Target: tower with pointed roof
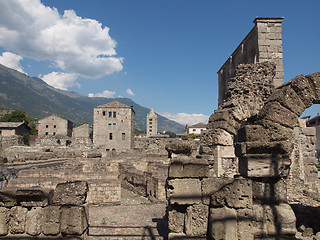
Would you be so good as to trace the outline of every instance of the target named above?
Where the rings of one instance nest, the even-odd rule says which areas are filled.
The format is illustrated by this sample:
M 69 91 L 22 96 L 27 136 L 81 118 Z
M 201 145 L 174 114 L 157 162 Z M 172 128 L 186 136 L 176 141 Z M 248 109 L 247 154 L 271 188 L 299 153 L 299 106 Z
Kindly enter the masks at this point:
M 146 132 L 146 136 L 148 137 L 156 135 L 158 131 L 157 126 L 157 116 L 153 109 L 152 108 L 149 114 L 147 114 L 147 121 L 146 125 L 147 127 Z
M 135 124 L 135 113 L 132 107 L 130 107 L 117 101 L 114 101 L 109 103 L 95 107 L 94 110 L 93 135 L 93 143 L 95 147 L 101 148 L 108 152 L 114 150 L 120 152 L 124 150 L 128 150 L 133 148 L 133 144 Z

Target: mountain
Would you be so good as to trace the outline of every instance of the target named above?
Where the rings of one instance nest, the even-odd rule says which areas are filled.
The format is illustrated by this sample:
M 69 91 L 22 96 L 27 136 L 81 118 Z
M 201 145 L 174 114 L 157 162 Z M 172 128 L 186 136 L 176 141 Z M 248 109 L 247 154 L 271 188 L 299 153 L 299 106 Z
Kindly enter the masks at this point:
M 38 119 L 49 115 L 55 113 L 74 122 L 75 125 L 86 123 L 92 124 L 93 120 L 93 108 L 96 106 L 111 102 L 115 100 L 127 105 L 132 106 L 136 114 L 136 128 L 143 130 L 146 128 L 146 119 L 147 115 L 150 111 L 150 109 L 144 107 L 127 98 L 90 98 L 75 92 L 71 92 L 57 89 L 49 85 L 39 78 L 33 77 L 33 78 L 17 71 L 6 67 L 0 64 L 0 108 L 5 109 L 20 109 L 26 111 L 28 115 L 32 116 Z M 168 119 L 158 114 L 158 129 L 161 131 L 170 131 L 178 133 L 182 133 L 184 130 L 184 126 L 178 123 Z

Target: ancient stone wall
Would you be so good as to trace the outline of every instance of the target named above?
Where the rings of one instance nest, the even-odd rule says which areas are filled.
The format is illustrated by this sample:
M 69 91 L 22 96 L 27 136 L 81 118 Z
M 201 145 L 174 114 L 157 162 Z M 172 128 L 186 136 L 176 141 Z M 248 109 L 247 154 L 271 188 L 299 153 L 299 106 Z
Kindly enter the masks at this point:
M 283 84 L 283 74 L 282 51 L 282 38 L 281 34 L 282 30 L 282 22 L 283 18 L 257 18 L 254 20 L 255 26 L 240 44 L 220 69 L 218 72 L 219 84 L 219 98 L 218 100 L 219 106 L 223 103 L 226 98 L 226 86 L 231 78 L 235 76 L 235 72 L 238 65 L 244 63 L 259 63 L 267 61 L 275 64 L 276 68 L 275 73 L 275 77 L 273 80 L 274 85 L 277 87 Z
M 219 176 L 231 177 L 238 172 L 238 160 L 235 154 L 234 144 L 237 137 L 237 132 L 243 123 L 255 117 L 263 106 L 265 101 L 275 89 L 273 81 L 275 74 L 275 66 L 273 63 L 263 62 L 265 63 L 247 64 L 241 64 L 237 67 L 235 77 L 230 79 L 227 85 L 226 92 L 226 99 L 210 117 L 207 126 L 207 130 L 202 132 L 200 139 L 201 146 L 199 151 L 203 155 L 209 155 L 205 157 L 209 160 L 211 166 L 211 176 Z
M 190 157 L 190 146 L 166 147 L 169 153 L 174 151 L 188 156 L 175 156 L 170 165 L 166 188 L 168 202 L 169 238 L 193 237 L 215 239 L 228 239 L 293 238 L 296 233 L 296 213 L 301 221 L 301 208 L 295 207 L 294 212 L 289 204 L 288 191 L 288 185 L 294 183 L 296 188 L 300 183 L 304 197 L 308 196 L 319 202 L 318 182 L 315 169 L 314 142 L 315 133 L 313 129 L 300 127 L 298 118 L 305 109 L 320 102 L 320 72 L 306 76 L 300 75 L 272 92 L 269 83 L 260 93 L 261 104 L 250 105 L 250 101 L 245 104 L 250 114 L 240 120 L 235 113 L 240 112 L 233 110 L 241 106 L 241 102 L 233 105 L 229 104 L 224 106 L 228 111 L 222 109 L 215 112 L 210 118 L 208 131 L 204 142 L 209 142 L 208 147 L 214 157 L 213 150 L 220 145 L 225 146 L 228 138 L 219 138 L 223 133 L 216 131 L 220 129 L 234 135 L 235 153 L 239 160 L 239 171 L 241 175 L 235 175 L 231 178 L 212 178 L 212 166 L 205 147 L 201 149 L 204 154 L 195 158 Z M 298 173 L 299 180 L 295 182 L 290 179 L 290 174 Z M 312 183 L 313 189 L 305 190 L 307 185 Z M 244 94 L 251 92 L 240 92 Z
M 77 181 L 58 184 L 53 191 L 47 191 L 40 188 L 18 189 L 2 189 L 0 192 L 0 233 L 1 238 L 21 239 L 26 238 L 35 238 L 66 239 L 72 237 L 75 239 L 83 239 L 85 233 L 88 227 L 88 222 L 85 205 L 88 186 L 86 182 Z
M 119 178 L 121 182 L 121 186 L 124 188 L 134 192 L 140 195 L 147 197 L 151 200 L 155 201 L 159 200 L 160 201 L 165 201 L 166 197 L 165 192 L 165 186 L 168 168 L 167 166 L 160 163 L 159 164 L 151 163 L 146 163 L 152 165 L 151 167 L 147 166 L 145 167 L 145 171 L 139 169 L 132 164 L 128 163 L 119 163 Z

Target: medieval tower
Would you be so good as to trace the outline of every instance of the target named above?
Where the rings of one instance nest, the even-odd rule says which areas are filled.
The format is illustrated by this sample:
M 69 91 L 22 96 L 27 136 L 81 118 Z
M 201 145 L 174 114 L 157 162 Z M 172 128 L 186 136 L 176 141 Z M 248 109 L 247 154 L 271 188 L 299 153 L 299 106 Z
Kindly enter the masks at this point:
M 146 133 L 147 137 L 153 136 L 157 134 L 158 131 L 157 126 L 157 116 L 153 109 L 152 109 L 148 115 L 147 113 L 147 122 L 146 127 L 147 125 Z

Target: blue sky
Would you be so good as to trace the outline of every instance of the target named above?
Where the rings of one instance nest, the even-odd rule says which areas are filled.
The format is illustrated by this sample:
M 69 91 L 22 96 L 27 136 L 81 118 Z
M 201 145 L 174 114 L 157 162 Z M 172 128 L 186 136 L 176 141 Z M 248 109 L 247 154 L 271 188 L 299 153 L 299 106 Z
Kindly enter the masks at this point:
M 217 107 L 218 91 L 217 71 L 252 28 L 255 17 L 284 17 L 283 26 L 283 61 L 286 81 L 300 74 L 309 74 L 320 70 L 319 52 L 320 26 L 320 0 L 262 1 L 241 1 L 185 0 L 66 0 L 0 0 L 0 63 L 19 69 L 31 76 L 39 76 L 53 86 L 78 92 L 87 96 L 126 97 L 145 107 L 152 108 L 160 114 L 183 123 L 205 122 Z M 303 114 L 315 116 L 320 110 L 319 105 L 315 105 Z

